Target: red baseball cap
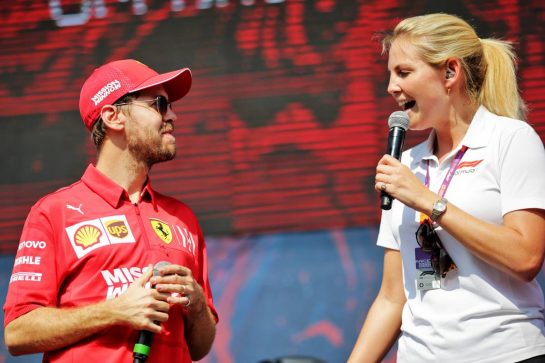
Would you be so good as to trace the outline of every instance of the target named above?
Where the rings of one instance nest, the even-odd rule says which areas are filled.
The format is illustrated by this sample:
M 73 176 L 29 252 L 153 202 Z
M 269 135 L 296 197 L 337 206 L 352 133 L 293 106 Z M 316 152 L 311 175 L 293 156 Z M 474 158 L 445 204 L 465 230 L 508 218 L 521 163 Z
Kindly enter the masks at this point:
M 94 124 L 99 118 L 101 109 L 104 105 L 111 104 L 127 94 L 159 85 L 163 85 L 168 95 L 170 103 L 180 99 L 186 95 L 190 89 L 192 81 L 191 71 L 187 68 L 160 74 L 138 61 L 131 59 L 125 59 L 111 62 L 95 69 L 83 85 L 80 94 L 79 107 L 81 116 L 87 129 L 92 130 Z

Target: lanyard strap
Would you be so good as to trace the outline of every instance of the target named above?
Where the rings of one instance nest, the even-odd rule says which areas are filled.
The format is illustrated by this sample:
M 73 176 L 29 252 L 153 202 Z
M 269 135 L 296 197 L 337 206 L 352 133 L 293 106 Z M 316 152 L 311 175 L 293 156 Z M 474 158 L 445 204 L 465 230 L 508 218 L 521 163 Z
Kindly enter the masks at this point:
M 463 156 L 469 147 L 463 145 L 461 149 L 457 153 L 455 157 L 451 163 L 450 167 L 443 181 L 438 193 L 442 197 L 445 195 L 446 191 Z M 426 160 L 426 169 L 425 184 L 428 189 L 430 185 L 429 164 L 429 160 Z M 421 222 L 429 217 L 420 212 L 420 220 Z
M 451 163 L 450 167 L 443 181 L 438 193 L 439 193 L 440 197 L 444 196 L 448 187 L 461 160 L 466 151 L 467 151 L 468 147 L 464 145 L 457 153 L 454 159 Z M 425 184 L 428 189 L 430 184 L 429 167 L 429 160 L 427 160 L 426 165 L 426 171 Z

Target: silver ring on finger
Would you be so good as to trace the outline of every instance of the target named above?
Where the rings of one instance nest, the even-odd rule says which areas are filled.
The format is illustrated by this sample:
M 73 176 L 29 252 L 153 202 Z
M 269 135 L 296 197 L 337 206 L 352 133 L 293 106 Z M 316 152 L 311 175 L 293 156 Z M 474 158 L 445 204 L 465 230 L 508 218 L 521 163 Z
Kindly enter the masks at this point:
M 386 191 L 386 185 L 385 183 L 381 183 L 380 188 L 381 191 L 384 192 Z
M 191 300 L 189 295 L 184 296 L 186 297 L 188 301 L 187 302 L 185 305 L 186 309 L 187 308 L 191 305 Z

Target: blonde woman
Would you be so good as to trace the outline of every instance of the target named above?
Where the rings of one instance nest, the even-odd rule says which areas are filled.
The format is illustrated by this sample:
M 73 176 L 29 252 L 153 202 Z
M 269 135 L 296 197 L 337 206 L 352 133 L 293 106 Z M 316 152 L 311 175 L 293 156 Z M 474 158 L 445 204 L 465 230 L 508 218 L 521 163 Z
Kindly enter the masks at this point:
M 472 27 L 460 18 L 445 14 L 431 14 L 404 19 L 383 41 L 384 51 L 388 53 L 389 92 L 408 116 L 411 130 L 432 130 L 426 141 L 404 152 L 400 161 L 386 155 L 378 162 L 375 188 L 395 198 L 391 210 L 383 212 L 377 244 L 385 248 L 383 278 L 381 288 L 367 316 L 350 358 L 349 363 L 379 362 L 398 338 L 397 362 L 472 362 L 545 362 L 545 334 L 543 293 L 535 278 L 541 268 L 545 253 L 545 153 L 542 140 L 525 121 L 525 107 L 517 89 L 515 56 L 509 43 L 494 39 L 480 39 Z

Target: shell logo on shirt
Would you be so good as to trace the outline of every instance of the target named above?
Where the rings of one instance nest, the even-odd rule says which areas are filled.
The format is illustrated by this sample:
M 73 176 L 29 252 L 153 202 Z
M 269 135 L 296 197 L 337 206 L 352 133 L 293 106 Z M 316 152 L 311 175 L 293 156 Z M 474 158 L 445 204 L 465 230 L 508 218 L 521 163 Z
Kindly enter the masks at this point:
M 83 225 L 76 231 L 74 239 L 75 239 L 75 244 L 85 249 L 91 246 L 100 242 L 100 238 L 102 234 L 99 229 L 92 225 Z
M 150 221 L 152 228 L 156 234 L 164 243 L 169 244 L 172 242 L 172 232 L 168 224 L 165 222 L 155 218 L 150 218 Z
M 128 243 L 135 243 L 136 241 L 128 223 L 125 215 L 117 215 L 115 216 L 105 217 L 81 222 L 65 228 L 69 240 L 78 258 L 81 258 L 96 249 L 109 246 L 113 244 Z

